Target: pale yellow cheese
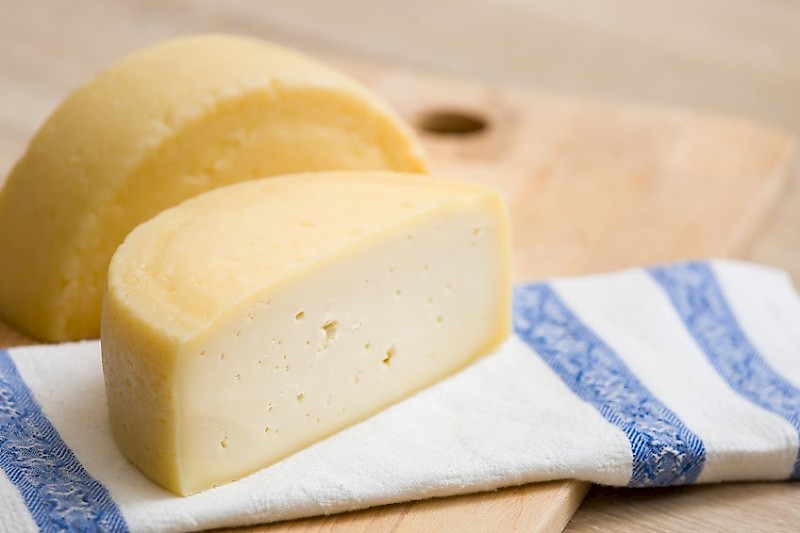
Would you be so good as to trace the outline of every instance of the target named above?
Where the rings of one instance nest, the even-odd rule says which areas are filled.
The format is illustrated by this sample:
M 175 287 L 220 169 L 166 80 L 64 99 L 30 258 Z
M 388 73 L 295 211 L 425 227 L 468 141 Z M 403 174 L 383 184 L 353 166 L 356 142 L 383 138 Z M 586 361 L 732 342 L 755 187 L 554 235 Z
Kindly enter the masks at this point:
M 153 480 L 176 493 L 187 494 L 243 477 L 368 416 L 466 366 L 501 343 L 510 330 L 510 241 L 507 214 L 499 194 L 484 187 L 411 174 L 342 172 L 302 174 L 252 181 L 211 191 L 164 212 L 132 231 L 111 261 L 103 314 L 101 342 L 111 425 L 116 440 L 123 453 Z
M 102 288 L 111 254 L 130 230 L 158 212 L 185 199 L 218 186 L 274 174 L 327 169 L 358 169 L 424 171 L 424 163 L 412 134 L 388 108 L 351 79 L 296 53 L 250 38 L 212 35 L 177 39 L 128 56 L 70 95 L 46 121 L 9 177 L 0 197 L 0 316 L 29 335 L 48 340 L 64 340 L 98 336 Z

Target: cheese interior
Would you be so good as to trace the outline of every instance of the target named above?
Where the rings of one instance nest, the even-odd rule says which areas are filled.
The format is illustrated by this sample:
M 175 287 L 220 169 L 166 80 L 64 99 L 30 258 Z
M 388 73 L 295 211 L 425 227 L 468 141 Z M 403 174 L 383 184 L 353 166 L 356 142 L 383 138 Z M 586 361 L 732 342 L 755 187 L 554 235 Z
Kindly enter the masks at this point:
M 506 213 L 498 194 L 484 188 L 421 176 L 348 173 L 325 173 L 282 177 L 236 185 L 208 193 L 165 212 L 135 230 L 115 254 L 111 267 L 103 321 L 103 356 L 113 434 L 126 456 L 154 480 L 177 493 L 188 494 L 245 476 L 354 423 L 452 373 L 493 349 L 508 335 L 510 325 L 510 245 Z
M 0 193 L 0 249 L 6 259 L 0 262 L 0 316 L 27 334 L 46 340 L 66 340 L 98 336 L 102 288 L 111 255 L 129 231 L 162 210 L 214 187 L 275 174 L 330 169 L 382 169 L 419 172 L 425 169 L 418 145 L 408 129 L 386 106 L 351 79 L 296 53 L 252 39 L 218 35 L 177 39 L 130 55 L 69 96 L 41 127 Z

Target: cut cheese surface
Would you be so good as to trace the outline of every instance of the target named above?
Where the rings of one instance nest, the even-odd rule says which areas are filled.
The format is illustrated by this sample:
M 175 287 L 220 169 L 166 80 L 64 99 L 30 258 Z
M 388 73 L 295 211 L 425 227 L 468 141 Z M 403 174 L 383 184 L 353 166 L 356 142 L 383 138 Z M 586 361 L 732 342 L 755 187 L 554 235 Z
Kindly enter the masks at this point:
M 101 344 L 112 431 L 123 453 L 153 480 L 178 494 L 188 494 L 243 477 L 363 419 L 466 366 L 501 343 L 510 331 L 510 235 L 504 203 L 495 191 L 480 186 L 401 173 L 322 172 L 279 177 L 233 185 L 198 196 L 160 214 L 134 230 L 116 252 L 111 263 L 103 312 Z
M 180 38 L 138 52 L 122 60 L 70 95 L 48 118 L 10 174 L 0 194 L 0 248 L 5 259 L 0 264 L 0 316 L 25 333 L 46 340 L 66 340 L 98 336 L 102 285 L 111 255 L 129 231 L 161 210 L 215 187 L 254 178 L 292 172 L 345 169 L 424 171 L 424 161 L 411 132 L 387 107 L 350 78 L 301 55 L 254 39 L 220 35 Z

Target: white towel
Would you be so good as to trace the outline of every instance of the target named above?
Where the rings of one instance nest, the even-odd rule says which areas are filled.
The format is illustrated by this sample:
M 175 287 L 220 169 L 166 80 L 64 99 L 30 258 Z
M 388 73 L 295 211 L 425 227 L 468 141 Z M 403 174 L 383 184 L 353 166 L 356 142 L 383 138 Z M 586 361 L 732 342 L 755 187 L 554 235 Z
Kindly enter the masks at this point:
M 0 352 L 0 512 L 1 531 L 51 530 L 180 531 L 267 522 L 337 512 L 400 501 L 486 490 L 535 481 L 575 478 L 608 485 L 643 487 L 739 480 L 780 480 L 800 478 L 800 300 L 787 275 L 775 270 L 737 262 L 685 263 L 619 273 L 520 285 L 515 293 L 515 335 L 501 348 L 457 375 L 353 427 L 241 481 L 188 497 L 177 497 L 150 482 L 120 455 L 109 433 L 98 342 L 17 348 Z

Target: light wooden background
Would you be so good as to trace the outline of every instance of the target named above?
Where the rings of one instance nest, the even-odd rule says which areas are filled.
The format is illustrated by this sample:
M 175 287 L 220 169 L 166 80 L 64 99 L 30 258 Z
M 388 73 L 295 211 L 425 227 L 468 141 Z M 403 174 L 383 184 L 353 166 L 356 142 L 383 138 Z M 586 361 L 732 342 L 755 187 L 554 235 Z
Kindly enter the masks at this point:
M 5 100 L 0 105 L 0 160 L 10 161 L 20 153 L 23 142 L 68 90 L 93 74 L 96 68 L 135 48 L 175 35 L 176 21 L 183 32 L 230 31 L 255 34 L 315 53 L 354 56 L 542 90 L 597 98 L 693 108 L 745 116 L 778 125 L 800 135 L 800 2 L 793 0 L 665 0 L 660 2 L 633 0 L 295 0 L 284 2 L 245 0 L 98 1 L 82 0 L 0 0 L 0 82 Z M 635 491 L 594 489 L 568 526 L 568 531 L 779 530 L 792 531 L 800 527 L 800 488 L 768 484 L 742 484 L 719 487 L 697 487 L 673 491 Z M 755 251 L 754 255 L 779 264 L 800 246 L 779 238 L 781 245 Z
M 29 74 L 47 78 L 53 90 L 70 86 L 93 72 L 90 65 L 110 63 L 119 53 L 173 34 L 175 18 L 189 31 L 232 31 L 255 33 L 312 51 L 347 54 L 433 69 L 475 78 L 598 97 L 683 106 L 750 116 L 800 132 L 800 6 L 796 0 L 541 0 L 294 0 L 285 2 L 242 0 L 130 0 L 126 1 L 1 0 L 0 33 L 19 42 L 19 48 L 1 51 L 19 58 L 14 70 L 1 73 L 6 79 Z M 63 52 L 63 62 L 42 72 L 31 58 L 46 56 Z M 36 21 L 58 20 L 66 27 L 85 30 L 80 43 L 73 41 L 74 32 L 62 32 Z M 22 114 L 3 105 L 1 121 L 16 116 L 19 127 L 30 127 Z M 129 27 L 132 16 L 140 31 L 120 39 L 120 31 Z M 44 92 L 38 96 L 50 105 L 56 101 L 53 92 Z

